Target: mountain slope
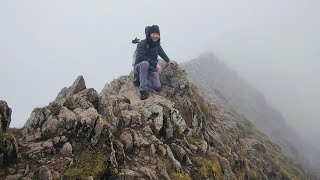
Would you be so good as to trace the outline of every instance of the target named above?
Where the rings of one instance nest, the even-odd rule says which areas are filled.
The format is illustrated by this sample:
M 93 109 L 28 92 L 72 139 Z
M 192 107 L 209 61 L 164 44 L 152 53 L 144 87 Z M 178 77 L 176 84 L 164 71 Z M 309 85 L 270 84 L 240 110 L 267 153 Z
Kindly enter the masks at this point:
M 215 102 L 220 101 L 229 107 L 242 113 L 252 121 L 258 128 L 269 136 L 271 140 L 279 144 L 283 149 L 287 153 L 302 164 L 309 170 L 316 174 L 320 173 L 320 159 L 316 149 L 299 137 L 295 131 L 295 130 L 290 127 L 281 113 L 271 107 L 266 101 L 263 95 L 257 90 L 242 79 L 233 71 L 220 61 L 212 54 L 203 54 L 197 58 L 185 63 L 181 63 L 181 67 L 187 71 L 188 76 L 201 90 L 205 94 L 209 100 L 209 102 Z
M 91 88 L 87 88 L 83 77 L 79 76 L 72 86 L 62 89 L 55 100 L 47 106 L 34 109 L 25 125 L 22 129 L 10 130 L 0 133 L 8 135 L 0 137 L 1 142 L 7 141 L 9 136 L 15 140 L 19 155 L 10 157 L 10 163 L 4 163 L 0 170 L 0 178 L 15 179 L 21 178 L 28 179 L 171 179 L 305 179 L 314 178 L 304 172 L 302 168 L 283 154 L 278 146 L 269 141 L 267 137 L 255 129 L 253 125 L 244 117 L 229 110 L 222 105 L 211 107 L 205 99 L 199 95 L 197 87 L 188 80 L 185 74 L 176 63 L 166 66 L 162 64 L 164 69 L 161 75 L 162 89 L 160 93 L 152 93 L 151 97 L 143 101 L 139 100 L 138 89 L 132 85 L 132 76 L 122 76 L 106 85 L 100 93 Z M 3 154 L 14 154 L 8 148 Z

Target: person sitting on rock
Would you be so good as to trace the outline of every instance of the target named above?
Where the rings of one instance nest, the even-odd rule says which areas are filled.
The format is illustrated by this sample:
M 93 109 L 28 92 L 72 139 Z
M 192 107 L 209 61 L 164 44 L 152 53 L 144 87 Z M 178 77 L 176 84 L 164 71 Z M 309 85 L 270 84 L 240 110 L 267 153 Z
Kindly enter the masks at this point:
M 161 72 L 161 67 L 158 63 L 158 55 L 165 61 L 169 64 L 170 60 L 162 48 L 160 44 L 160 31 L 158 25 L 152 25 L 145 28 L 146 39 L 142 40 L 137 46 L 136 55 L 136 60 L 134 66 L 134 82 L 133 82 L 135 86 L 139 86 L 140 94 L 140 99 L 142 100 L 147 99 L 149 95 L 148 91 L 154 90 L 159 92 L 161 88 L 161 84 L 159 75 Z

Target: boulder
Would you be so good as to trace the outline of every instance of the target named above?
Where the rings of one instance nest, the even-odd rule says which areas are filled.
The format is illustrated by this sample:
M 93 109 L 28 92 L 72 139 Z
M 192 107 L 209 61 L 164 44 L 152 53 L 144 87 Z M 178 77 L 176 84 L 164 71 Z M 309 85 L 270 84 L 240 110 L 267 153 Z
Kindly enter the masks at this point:
M 0 133 L 1 131 L 3 132 L 7 131 L 11 122 L 11 114 L 12 112 L 11 107 L 10 109 L 8 105 L 5 101 L 1 100 L 0 101 Z

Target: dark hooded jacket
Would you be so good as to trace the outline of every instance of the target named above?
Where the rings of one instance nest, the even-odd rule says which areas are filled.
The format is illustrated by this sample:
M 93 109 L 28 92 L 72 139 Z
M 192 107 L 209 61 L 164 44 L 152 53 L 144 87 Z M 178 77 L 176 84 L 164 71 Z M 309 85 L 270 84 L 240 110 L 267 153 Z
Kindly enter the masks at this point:
M 160 44 L 160 38 L 155 42 L 151 39 L 150 34 L 152 33 L 148 30 L 152 27 L 148 26 L 145 29 L 146 39 L 142 40 L 141 41 L 137 46 L 137 50 L 136 59 L 137 59 L 136 63 L 139 63 L 143 61 L 148 61 L 150 65 L 149 70 L 149 71 L 153 71 L 156 72 L 156 67 L 158 60 L 158 55 L 164 60 L 167 62 L 171 61 L 170 60 L 162 48 Z

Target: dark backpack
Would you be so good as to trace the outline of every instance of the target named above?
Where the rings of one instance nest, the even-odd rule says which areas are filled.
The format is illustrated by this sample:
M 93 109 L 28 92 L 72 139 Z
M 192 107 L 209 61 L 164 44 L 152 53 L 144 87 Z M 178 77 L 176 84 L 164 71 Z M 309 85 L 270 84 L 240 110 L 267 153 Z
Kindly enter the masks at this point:
M 136 53 L 137 55 L 137 47 L 135 51 L 134 51 L 132 64 L 133 66 L 137 64 Z M 150 27 L 152 26 L 146 26 L 145 29 L 145 35 L 147 36 L 151 33 L 149 33 L 150 31 Z M 137 37 L 133 40 L 132 39 L 132 43 L 135 44 L 139 44 L 141 42 L 139 38 L 138 40 Z M 149 50 L 149 46 L 147 43 L 147 51 Z
M 136 65 L 137 63 L 137 57 L 136 59 L 137 51 L 137 47 L 134 52 L 133 57 L 132 66 Z M 132 40 L 132 43 L 135 44 L 139 44 L 141 41 L 139 39 L 135 38 L 136 39 Z M 147 46 L 147 52 L 149 48 L 149 47 L 148 43 Z M 137 46 L 138 48 L 138 45 Z

